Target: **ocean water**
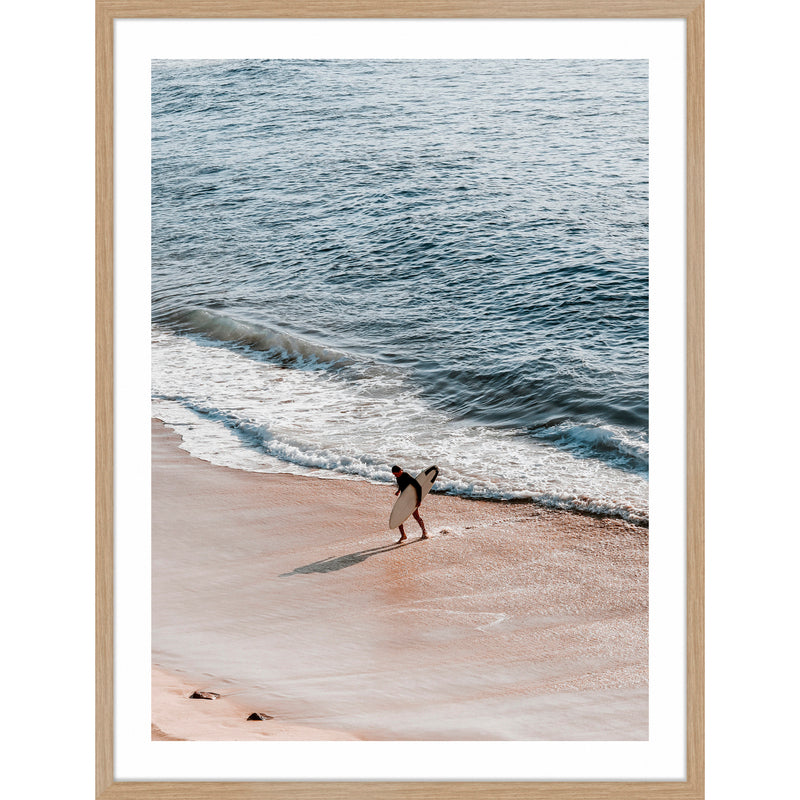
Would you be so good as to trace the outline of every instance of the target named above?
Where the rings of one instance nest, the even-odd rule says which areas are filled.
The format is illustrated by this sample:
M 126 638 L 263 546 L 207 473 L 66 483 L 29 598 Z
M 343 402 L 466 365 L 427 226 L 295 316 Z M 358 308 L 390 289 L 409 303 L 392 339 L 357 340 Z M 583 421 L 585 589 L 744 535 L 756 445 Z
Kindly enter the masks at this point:
M 648 62 L 612 60 L 153 61 L 152 68 L 152 413 L 177 428 L 190 452 L 215 463 L 254 471 L 289 472 L 352 480 L 392 481 L 389 467 L 397 462 L 412 473 L 436 462 L 441 471 L 435 490 L 477 498 L 512 499 L 615 516 L 646 525 L 648 516 Z

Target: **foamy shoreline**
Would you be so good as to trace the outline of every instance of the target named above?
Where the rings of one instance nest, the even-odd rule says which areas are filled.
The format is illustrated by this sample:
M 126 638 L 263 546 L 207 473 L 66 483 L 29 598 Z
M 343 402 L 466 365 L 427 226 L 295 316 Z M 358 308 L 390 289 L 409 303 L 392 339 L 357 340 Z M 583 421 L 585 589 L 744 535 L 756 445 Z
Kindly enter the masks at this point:
M 419 543 L 415 523 L 408 525 L 410 544 L 398 547 L 385 522 L 394 494 L 391 486 L 239 471 L 198 461 L 179 448 L 179 437 L 154 419 L 153 436 L 153 738 L 205 739 L 647 739 L 647 530 L 623 522 L 517 504 L 477 501 L 438 495 L 427 499 L 422 510 L 433 539 Z M 220 700 L 187 700 L 194 688 L 218 692 Z M 262 723 L 245 721 L 254 710 L 275 717 Z

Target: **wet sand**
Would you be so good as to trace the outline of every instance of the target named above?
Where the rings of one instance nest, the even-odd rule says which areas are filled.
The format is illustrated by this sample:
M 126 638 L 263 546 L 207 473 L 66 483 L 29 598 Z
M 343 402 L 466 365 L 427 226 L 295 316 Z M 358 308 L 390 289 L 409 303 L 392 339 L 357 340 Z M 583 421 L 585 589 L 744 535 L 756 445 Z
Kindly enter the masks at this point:
M 386 524 L 394 496 L 393 486 L 288 475 L 258 474 L 210 465 L 179 449 L 180 437 L 155 419 L 152 428 L 153 462 L 153 739 L 177 739 L 552 740 L 646 740 L 648 735 L 648 530 L 628 523 L 532 506 L 429 495 L 421 510 L 432 538 L 423 541 L 413 520 L 405 526 L 410 540 L 400 546 Z M 219 693 L 220 700 L 187 700 L 193 688 Z M 247 723 L 245 716 L 256 710 L 274 719 Z

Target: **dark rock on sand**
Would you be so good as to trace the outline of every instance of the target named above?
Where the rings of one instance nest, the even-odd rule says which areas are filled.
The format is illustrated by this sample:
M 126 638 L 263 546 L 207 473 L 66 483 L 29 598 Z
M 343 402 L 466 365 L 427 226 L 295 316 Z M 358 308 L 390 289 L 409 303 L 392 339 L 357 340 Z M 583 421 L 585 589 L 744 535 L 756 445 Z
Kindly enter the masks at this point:
M 255 721 L 268 720 L 273 719 L 273 717 L 265 714 L 254 712 L 246 719 L 249 721 Z
M 190 699 L 201 699 L 214 700 L 219 698 L 221 696 L 219 694 L 212 692 L 196 691 L 190 695 Z

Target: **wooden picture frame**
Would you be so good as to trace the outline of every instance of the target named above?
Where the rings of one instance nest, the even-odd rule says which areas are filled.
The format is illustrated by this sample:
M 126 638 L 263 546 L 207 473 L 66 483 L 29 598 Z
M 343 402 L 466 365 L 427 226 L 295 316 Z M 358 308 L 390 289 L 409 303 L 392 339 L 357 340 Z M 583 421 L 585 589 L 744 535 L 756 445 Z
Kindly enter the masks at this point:
M 704 5 L 696 0 L 507 0 L 499 4 L 488 0 L 302 0 L 296 4 L 285 0 L 184 0 L 96 0 L 96 582 L 96 794 L 103 798 L 294 798 L 334 800 L 338 798 L 496 798 L 500 800 L 544 798 L 668 798 L 692 800 L 704 797 L 704 444 Z M 686 781 L 517 781 L 445 782 L 401 781 L 361 782 L 211 781 L 175 782 L 149 781 L 116 782 L 114 777 L 113 524 L 113 380 L 114 358 L 113 331 L 113 116 L 114 110 L 113 77 L 114 20 L 134 18 L 678 18 L 686 21 L 686 152 L 686 187 L 687 451 L 686 678 Z

